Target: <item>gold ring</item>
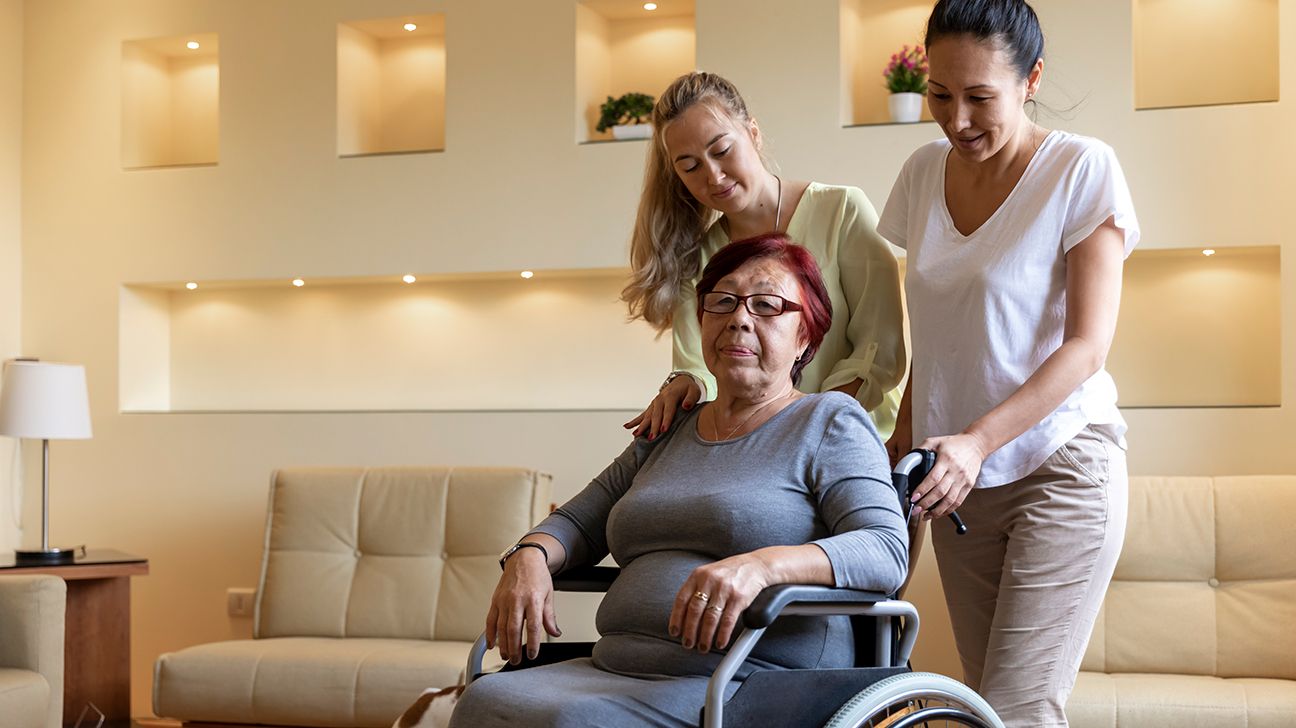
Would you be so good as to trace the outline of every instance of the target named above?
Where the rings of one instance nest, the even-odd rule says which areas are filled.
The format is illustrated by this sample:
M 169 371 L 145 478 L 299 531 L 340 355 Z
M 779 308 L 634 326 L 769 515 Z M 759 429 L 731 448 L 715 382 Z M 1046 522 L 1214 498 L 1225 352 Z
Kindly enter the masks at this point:
M 696 591 L 693 596 L 694 599 L 698 599 L 705 603 L 705 602 L 709 601 L 710 596 L 706 592 L 700 591 Z

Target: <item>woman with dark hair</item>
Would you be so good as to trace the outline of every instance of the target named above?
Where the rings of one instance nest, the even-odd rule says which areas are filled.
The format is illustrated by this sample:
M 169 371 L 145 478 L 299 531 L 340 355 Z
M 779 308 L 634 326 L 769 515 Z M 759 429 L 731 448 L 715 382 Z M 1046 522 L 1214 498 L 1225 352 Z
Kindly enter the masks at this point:
M 897 261 L 891 249 L 876 231 L 877 213 L 859 188 L 780 178 L 765 154 L 763 133 L 735 86 L 715 73 L 695 72 L 677 78 L 658 98 L 652 114 L 653 132 L 631 246 L 631 280 L 622 293 L 632 316 L 642 318 L 661 332 L 673 331 L 673 370 L 645 411 L 625 425 L 638 436 L 656 437 L 669 427 L 678 408 L 715 397 L 715 384 L 698 347 L 695 284 L 709 257 L 732 241 L 772 232 L 785 233 L 811 252 L 820 268 L 837 316 L 827 330 L 817 358 L 804 371 L 797 388 L 804 392 L 841 391 L 856 398 L 869 412 L 884 439 L 893 432 L 906 358 Z
M 967 684 L 982 693 L 1009 726 L 1067 725 L 1063 710 L 1123 541 L 1127 507 L 1124 422 L 1116 406 L 1116 388 L 1103 366 L 1117 321 L 1123 261 L 1138 241 L 1139 230 L 1127 184 L 1112 149 L 1098 140 L 1038 126 L 1024 110 L 1041 85 L 1044 39 L 1036 14 L 1024 0 L 939 0 L 928 21 L 929 105 L 946 138 L 917 149 L 904 166 L 881 218 L 878 231 L 908 252 L 906 288 L 914 358 L 906 403 L 912 403 L 912 433 L 898 430 L 892 451 L 908 449 L 905 433 L 939 454 L 935 467 L 914 495 L 917 504 L 933 522 L 933 541 Z M 957 507 L 973 530 L 957 539 L 942 517 Z
M 697 285 L 701 352 L 717 385 L 717 399 L 676 416 L 672 427 L 652 444 L 639 437 L 595 480 L 507 551 L 486 622 L 487 641 L 512 662 L 536 653 L 545 632 L 557 636 L 551 574 L 574 566 L 595 564 L 610 552 L 623 570 L 601 602 L 596 622 L 601 635 L 590 658 L 485 676 L 466 688 L 452 718 L 451 727 L 695 725 L 708 680 L 735 631 L 740 614 L 764 587 L 784 583 L 816 584 L 891 592 L 904 581 L 908 541 L 882 443 L 871 420 L 854 399 L 838 392 L 804 395 L 793 386 L 832 322 L 832 305 L 812 254 L 778 234 L 727 245 L 712 258 Z M 850 667 L 854 649 L 847 617 L 791 617 L 772 625 L 737 675 L 740 681 L 754 668 Z

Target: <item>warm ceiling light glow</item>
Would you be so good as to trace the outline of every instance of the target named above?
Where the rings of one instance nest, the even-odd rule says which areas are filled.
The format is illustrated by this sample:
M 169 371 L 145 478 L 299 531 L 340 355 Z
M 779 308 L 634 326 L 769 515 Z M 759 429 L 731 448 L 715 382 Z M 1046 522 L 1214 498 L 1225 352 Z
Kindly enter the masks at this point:
M 417 25 L 414 23 L 405 23 L 403 26 L 404 30 L 409 31 L 413 31 L 417 29 Z
M 292 285 L 296 287 L 301 287 L 305 285 L 305 281 L 301 278 L 297 278 L 292 281 Z
M 186 43 L 186 47 L 191 50 L 195 50 L 200 48 L 200 44 L 196 41 L 189 41 Z
M 1208 249 L 1203 249 L 1202 252 L 1203 255 L 1208 257 L 1212 256 L 1217 252 L 1213 249 Z
M 534 273 L 529 270 L 523 270 L 520 274 L 523 279 L 529 279 L 533 277 Z
M 198 283 L 194 282 L 186 282 L 185 287 L 189 290 L 194 290 L 199 287 Z
M 647 2 L 643 4 L 643 9 L 647 11 L 651 11 L 656 10 L 658 6 L 657 3 L 651 2 Z
M 417 279 L 413 274 L 407 274 L 402 277 L 403 282 L 409 284 L 415 283 Z

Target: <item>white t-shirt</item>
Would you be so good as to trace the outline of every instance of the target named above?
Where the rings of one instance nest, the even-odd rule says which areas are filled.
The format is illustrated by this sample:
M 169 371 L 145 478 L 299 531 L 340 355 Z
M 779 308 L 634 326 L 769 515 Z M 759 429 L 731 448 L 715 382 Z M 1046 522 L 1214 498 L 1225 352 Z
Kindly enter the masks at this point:
M 1066 306 L 1066 253 L 1112 216 L 1124 234 L 1127 257 L 1139 240 L 1139 230 L 1129 190 L 1112 148 L 1099 140 L 1054 130 L 1047 135 L 1012 192 L 993 215 L 968 237 L 955 228 L 944 198 L 946 161 L 952 146 L 945 138 L 922 146 L 906 161 L 877 226 L 882 235 L 907 251 L 906 294 L 911 321 L 913 358 L 913 421 L 915 444 L 928 437 L 956 434 L 1013 394 L 1062 343 Z M 985 460 L 976 487 L 1007 485 L 1033 472 L 1055 451 L 1089 424 L 1113 424 L 1124 446 L 1125 424 L 1116 406 L 1117 392 L 1110 374 L 1101 369 L 1079 387 L 1051 414 Z

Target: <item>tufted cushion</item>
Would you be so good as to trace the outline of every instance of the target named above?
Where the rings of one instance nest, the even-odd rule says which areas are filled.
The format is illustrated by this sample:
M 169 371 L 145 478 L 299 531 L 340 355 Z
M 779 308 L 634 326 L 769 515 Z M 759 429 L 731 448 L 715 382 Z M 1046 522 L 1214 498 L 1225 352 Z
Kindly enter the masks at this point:
M 259 638 L 286 636 L 349 637 L 472 641 L 476 636 L 498 574 L 497 555 L 543 516 L 549 496 L 549 477 L 526 469 L 474 468 L 386 467 L 382 468 L 284 469 L 272 474 L 262 577 L 256 608 L 254 635 Z
M 1248 476 L 1221 478 L 1131 478 L 1129 521 L 1123 550 L 1082 665 L 1083 670 L 1112 673 L 1163 673 L 1206 676 L 1296 679 L 1296 575 L 1296 531 L 1286 521 L 1296 510 L 1296 476 Z

